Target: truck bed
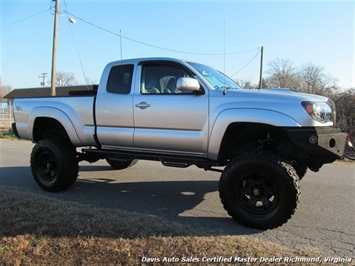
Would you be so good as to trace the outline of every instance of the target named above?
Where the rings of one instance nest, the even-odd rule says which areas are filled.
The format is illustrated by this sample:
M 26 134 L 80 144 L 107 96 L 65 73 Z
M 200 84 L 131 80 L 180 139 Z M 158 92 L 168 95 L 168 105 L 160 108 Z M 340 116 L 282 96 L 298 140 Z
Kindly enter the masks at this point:
M 83 96 L 87 95 L 88 96 L 92 96 L 97 94 L 98 86 L 99 85 L 77 85 L 73 86 L 62 86 L 56 87 L 56 95 L 59 96 Z M 25 98 L 42 97 L 46 97 L 51 96 L 51 88 L 49 87 L 39 87 L 35 88 L 28 88 L 16 89 L 12 91 L 8 94 L 7 93 L 6 98 L 10 99 Z
M 69 136 L 74 142 L 73 144 L 78 146 L 89 145 L 95 145 L 96 143 L 94 139 L 95 128 L 94 113 L 94 106 L 97 90 L 70 91 L 66 96 L 44 97 L 16 98 L 14 102 L 16 125 L 18 133 L 21 138 L 28 139 L 34 141 L 33 135 L 27 133 L 33 131 L 34 120 L 39 119 L 42 117 L 52 118 L 59 121 L 65 128 L 75 128 L 75 132 L 68 132 Z

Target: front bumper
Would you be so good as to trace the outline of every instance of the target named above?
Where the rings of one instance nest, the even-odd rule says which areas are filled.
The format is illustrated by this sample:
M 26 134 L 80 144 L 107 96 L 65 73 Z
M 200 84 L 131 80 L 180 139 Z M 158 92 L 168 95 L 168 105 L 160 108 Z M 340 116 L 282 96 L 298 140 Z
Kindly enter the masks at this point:
M 288 136 L 291 141 L 305 152 L 310 155 L 312 162 L 308 165 L 311 170 L 317 171 L 323 164 L 330 163 L 342 157 L 344 152 L 346 141 L 346 133 L 342 132 L 339 128 L 329 127 L 320 127 L 316 128 L 291 128 L 287 130 Z

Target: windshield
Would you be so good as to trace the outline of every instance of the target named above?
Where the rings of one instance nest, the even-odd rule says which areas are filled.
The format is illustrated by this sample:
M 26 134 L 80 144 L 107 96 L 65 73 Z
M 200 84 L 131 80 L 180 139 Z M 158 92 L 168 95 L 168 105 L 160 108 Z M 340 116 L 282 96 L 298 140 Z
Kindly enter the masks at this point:
M 211 67 L 204 65 L 201 64 L 188 62 L 188 64 L 197 70 L 215 89 L 241 89 L 241 87 L 235 82 L 230 78 L 222 73 Z

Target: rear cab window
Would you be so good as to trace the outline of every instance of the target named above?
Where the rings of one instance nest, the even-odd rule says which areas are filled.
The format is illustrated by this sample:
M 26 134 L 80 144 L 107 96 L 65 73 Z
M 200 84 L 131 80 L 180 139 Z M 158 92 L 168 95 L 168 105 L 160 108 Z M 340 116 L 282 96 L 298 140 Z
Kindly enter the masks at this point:
M 128 65 L 123 65 L 113 66 L 110 71 L 107 82 L 106 88 L 107 92 L 111 93 L 120 94 L 130 94 L 132 85 L 132 81 L 134 66 L 133 64 L 126 64 Z

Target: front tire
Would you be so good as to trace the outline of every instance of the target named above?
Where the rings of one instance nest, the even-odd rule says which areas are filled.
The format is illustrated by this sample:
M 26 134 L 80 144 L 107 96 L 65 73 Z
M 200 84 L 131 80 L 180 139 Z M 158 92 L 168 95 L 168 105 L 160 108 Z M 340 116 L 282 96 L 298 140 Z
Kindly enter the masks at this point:
M 295 170 L 291 165 L 280 157 L 270 152 L 262 151 L 255 151 L 243 154 L 233 159 L 225 169 L 222 174 L 219 187 L 221 201 L 225 209 L 237 222 L 250 227 L 261 229 L 270 229 L 278 227 L 285 223 L 294 213 L 297 207 L 300 193 L 299 186 L 299 179 Z
M 306 174 L 308 169 L 307 166 L 305 162 L 302 162 L 298 163 L 294 164 L 296 165 L 292 165 L 296 172 L 300 180 L 304 179 L 303 178 Z
M 78 175 L 78 161 L 76 157 L 76 150 L 71 144 L 64 140 L 52 138 L 54 139 L 44 139 L 38 142 L 33 149 L 31 155 L 31 167 L 33 176 L 37 184 L 46 191 L 55 192 L 65 190 L 74 184 Z

